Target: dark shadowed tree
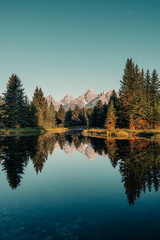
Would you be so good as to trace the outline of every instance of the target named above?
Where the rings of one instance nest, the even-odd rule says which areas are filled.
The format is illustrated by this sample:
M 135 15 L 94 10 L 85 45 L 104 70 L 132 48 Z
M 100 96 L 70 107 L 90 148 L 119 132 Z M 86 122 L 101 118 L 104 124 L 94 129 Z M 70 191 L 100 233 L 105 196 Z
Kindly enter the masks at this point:
M 2 106 L 3 116 L 3 120 L 4 126 L 11 128 L 24 127 L 28 125 L 27 121 L 28 119 L 27 120 L 28 111 L 27 113 L 28 107 L 28 103 L 27 98 L 24 93 L 24 90 L 22 84 L 20 80 L 17 76 L 13 74 L 10 78 L 8 82 L 6 91 L 3 93 L 3 97 L 2 99 L 3 101 Z
M 89 120 L 87 114 L 87 110 L 84 106 L 80 111 L 79 117 L 80 121 L 80 125 L 88 126 L 89 122 Z
M 150 88 L 150 92 L 151 102 L 150 100 L 151 108 L 151 124 L 153 128 L 156 128 L 159 124 L 160 126 L 160 109 L 159 111 L 160 105 L 160 82 L 158 76 L 158 75 L 155 69 L 154 69 L 152 73 L 151 80 Z
M 90 125 L 94 127 L 103 127 L 103 104 L 101 100 L 98 100 L 95 107 L 94 107 L 93 111 L 91 115 L 91 121 Z
M 2 127 L 2 115 L 3 117 L 2 112 L 2 99 L 0 95 L 0 127 Z
M 80 117 L 80 111 L 81 111 L 79 107 L 77 106 L 76 106 L 72 113 L 72 124 L 73 126 L 77 126 L 80 125 L 80 120 L 79 115 Z
M 57 124 L 61 126 L 64 126 L 65 120 L 65 111 L 62 105 L 63 104 L 61 104 L 57 113 Z
M 66 113 L 65 118 L 65 126 L 70 127 L 68 126 L 72 126 L 72 110 L 70 107 Z

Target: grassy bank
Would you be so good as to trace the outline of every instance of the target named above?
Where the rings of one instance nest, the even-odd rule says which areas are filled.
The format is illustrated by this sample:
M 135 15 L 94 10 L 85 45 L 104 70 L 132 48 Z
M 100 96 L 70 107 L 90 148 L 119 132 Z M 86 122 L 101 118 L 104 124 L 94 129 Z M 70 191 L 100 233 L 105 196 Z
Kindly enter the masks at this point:
M 116 138 L 123 139 L 138 138 L 142 138 L 159 139 L 160 141 L 160 130 L 154 130 L 156 129 L 150 130 L 141 130 L 123 129 L 114 129 L 110 130 L 104 129 L 95 129 L 91 128 L 93 129 L 88 129 L 84 130 L 82 134 L 85 136 L 97 137 L 108 138 Z
M 23 136 L 40 135 L 48 132 L 51 133 L 62 133 L 69 132 L 73 133 L 80 130 L 84 136 L 96 137 L 101 138 L 113 138 L 122 139 L 141 138 L 146 138 L 160 140 L 160 130 L 141 130 L 121 129 L 114 129 L 110 130 L 104 129 L 95 129 L 93 128 L 89 129 L 85 129 L 86 127 L 82 126 L 84 127 L 73 127 L 67 128 L 63 127 L 51 128 L 18 128 L 14 129 L 8 128 L 0 129 L 0 136 Z
M 70 131 L 69 130 L 69 128 L 62 127 L 59 127 L 55 128 L 45 128 L 46 133 L 47 132 L 54 133 L 62 133 Z
M 24 136 L 28 135 L 26 136 L 34 135 L 38 135 L 43 134 L 47 132 L 58 133 L 67 132 L 68 130 L 68 128 L 62 128 L 64 127 L 58 128 L 58 127 L 56 128 L 14 128 L 16 129 L 12 128 L 6 128 L 0 129 L 0 136 L 21 136 L 26 135 Z

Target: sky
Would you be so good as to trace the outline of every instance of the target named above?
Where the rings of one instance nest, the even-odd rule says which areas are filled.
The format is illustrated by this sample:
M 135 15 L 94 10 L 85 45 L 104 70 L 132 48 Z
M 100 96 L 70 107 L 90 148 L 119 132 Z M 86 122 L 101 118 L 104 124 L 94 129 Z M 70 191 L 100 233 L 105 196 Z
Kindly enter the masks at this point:
M 138 64 L 140 68 L 149 68 L 151 72 L 154 68 L 160 73 L 160 1 L 156 0 L 136 0 L 132 1 L 126 0 L 25 0 L 0 0 L 0 95 L 6 90 L 6 86 L 10 76 L 14 73 L 18 75 L 22 82 L 26 93 L 31 101 L 36 86 L 41 87 L 45 96 L 51 94 L 56 100 L 60 100 L 69 92 L 74 98 L 79 96 L 92 86 L 96 93 L 113 89 L 118 91 L 120 87 L 120 81 L 122 78 L 125 65 L 127 58 L 132 58 L 134 62 Z

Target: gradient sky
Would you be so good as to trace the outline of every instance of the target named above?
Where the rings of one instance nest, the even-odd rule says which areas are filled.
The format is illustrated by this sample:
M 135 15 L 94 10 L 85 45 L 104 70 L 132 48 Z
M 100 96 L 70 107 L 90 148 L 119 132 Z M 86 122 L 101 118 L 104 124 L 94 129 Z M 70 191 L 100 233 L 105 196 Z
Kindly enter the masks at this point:
M 42 0 L 0 0 L 0 94 L 5 91 L 7 82 L 12 73 L 16 73 L 22 81 L 26 93 L 31 99 L 36 86 L 41 87 L 46 97 L 50 93 L 56 100 L 60 100 L 67 93 L 71 93 L 76 98 L 90 87 L 94 88 L 95 92 L 107 91 L 111 89 L 119 89 L 122 76 L 125 64 L 127 58 L 133 58 L 134 62 L 145 69 L 149 68 L 152 71 L 155 67 L 159 73 L 160 67 L 160 1 L 156 0 L 135 0 L 133 1 L 125 0 Z

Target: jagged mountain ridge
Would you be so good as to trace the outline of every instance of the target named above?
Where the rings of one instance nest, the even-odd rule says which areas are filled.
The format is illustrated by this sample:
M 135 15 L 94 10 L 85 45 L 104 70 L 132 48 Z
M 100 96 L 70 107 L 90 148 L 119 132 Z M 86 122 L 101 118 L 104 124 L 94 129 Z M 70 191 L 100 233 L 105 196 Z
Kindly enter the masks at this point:
M 98 100 L 100 100 L 104 103 L 108 104 L 109 100 L 113 90 L 111 90 L 107 92 L 104 91 L 99 94 L 97 94 L 95 93 L 93 88 L 89 88 L 86 92 L 77 98 L 72 97 L 72 95 L 71 94 L 67 94 L 62 100 L 58 101 L 57 101 L 50 95 L 46 97 L 48 104 L 49 104 L 52 102 L 54 105 L 56 110 L 58 110 L 60 105 L 62 104 L 65 109 L 68 110 L 69 108 L 74 109 L 76 105 L 80 107 L 80 108 L 87 107 L 94 107 L 96 104 Z M 117 95 L 118 97 L 118 92 Z

